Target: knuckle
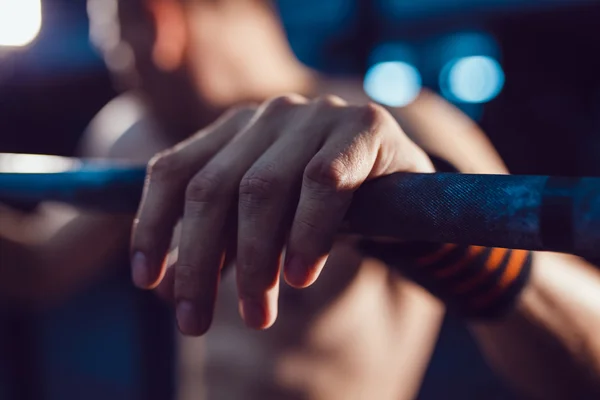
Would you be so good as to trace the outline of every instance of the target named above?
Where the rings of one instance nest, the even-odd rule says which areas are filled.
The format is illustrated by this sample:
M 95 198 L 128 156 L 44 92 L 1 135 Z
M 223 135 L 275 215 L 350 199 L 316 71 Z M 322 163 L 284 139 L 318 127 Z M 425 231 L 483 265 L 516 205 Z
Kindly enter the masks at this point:
M 343 106 L 347 104 L 345 100 L 344 101 L 341 97 L 334 95 L 328 94 L 322 96 L 318 98 L 315 102 L 320 105 L 332 107 L 338 107 Z
M 387 115 L 387 111 L 380 105 L 371 102 L 364 106 L 359 107 L 356 114 L 360 120 L 367 128 L 374 129 L 382 125 Z
M 176 175 L 176 158 L 174 153 L 167 151 L 156 154 L 148 163 L 147 172 L 148 176 L 149 174 L 150 179 L 154 181 L 167 182 Z
M 163 216 L 149 215 L 147 217 L 143 218 L 138 217 L 134 219 L 131 237 L 131 248 L 148 255 L 154 255 L 168 252 L 169 242 L 169 235 L 165 232 L 169 231 L 164 226 L 169 226 L 165 221 Z
M 131 243 L 131 248 L 138 250 L 147 250 L 153 248 L 154 238 L 153 234 L 156 222 L 150 219 L 146 218 L 142 218 L 138 216 L 134 219 L 132 228 Z
M 180 264 L 176 266 L 176 279 L 179 284 L 188 284 L 196 282 L 199 277 L 199 269 L 191 265 L 184 264 Z
M 304 238 L 314 238 L 316 234 L 320 233 L 322 229 L 314 222 L 307 218 L 300 218 L 295 221 L 296 227 L 300 233 L 304 233 Z
M 180 296 L 189 297 L 194 297 L 201 292 L 201 286 L 200 271 L 195 267 L 187 265 L 178 265 L 175 267 L 174 288 L 175 292 Z
M 262 276 L 261 269 L 256 267 L 255 263 L 240 263 L 237 267 L 237 272 L 242 283 L 247 284 L 250 282 L 255 282 Z
M 343 190 L 348 176 L 348 172 L 345 164 L 339 157 L 333 160 L 313 159 L 306 168 L 305 173 L 305 179 L 307 183 L 337 191 Z
M 255 266 L 250 266 L 238 265 L 239 291 L 242 298 L 252 298 L 259 294 L 273 285 L 276 278 L 273 277 L 264 270 Z
M 215 169 L 206 168 L 192 178 L 186 189 L 186 196 L 185 194 L 186 201 L 196 203 L 205 203 L 217 201 L 222 197 L 222 189 L 224 180 L 223 177 L 223 172 Z
M 206 293 L 209 288 L 213 286 L 218 278 L 219 273 L 218 269 L 209 269 L 188 263 L 186 264 L 183 260 L 175 265 L 174 278 L 175 287 L 179 292 L 184 291 L 190 293 L 194 293 L 198 295 Z
M 271 170 L 267 168 L 263 168 L 252 171 L 249 171 L 240 182 L 239 192 L 240 198 L 240 204 L 252 204 L 258 201 L 272 198 L 282 187 L 282 180 Z
M 265 113 L 278 113 L 283 110 L 287 110 L 291 108 L 300 104 L 304 104 L 307 102 L 306 98 L 300 95 L 296 94 L 285 94 L 287 95 L 278 96 L 273 98 L 269 100 L 265 103 Z

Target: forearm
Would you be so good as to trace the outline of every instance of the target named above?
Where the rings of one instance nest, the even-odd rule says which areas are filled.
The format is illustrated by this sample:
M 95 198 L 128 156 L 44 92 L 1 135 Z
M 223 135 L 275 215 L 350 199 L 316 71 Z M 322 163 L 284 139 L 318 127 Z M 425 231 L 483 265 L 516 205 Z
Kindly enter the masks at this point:
M 42 275 L 51 276 L 52 287 L 45 287 L 45 291 L 59 300 L 73 293 L 82 289 L 103 275 L 111 271 L 111 263 L 119 251 L 124 251 L 127 247 L 133 218 L 128 216 L 80 215 L 62 228 L 47 241 L 37 247 L 39 258 L 42 257 L 38 269 Z
M 539 253 L 535 255 L 530 278 L 513 311 L 499 321 L 490 323 L 475 323 L 470 326 L 482 350 L 494 368 L 527 397 L 545 399 L 567 399 L 592 398 L 600 395 L 600 302 L 600 275 L 590 265 L 575 257 L 548 253 Z
M 496 323 L 472 324 L 472 330 L 483 351 L 496 370 L 529 397 L 551 399 L 599 398 L 600 356 L 600 275 L 589 265 L 575 257 L 546 253 L 534 254 L 532 271 L 513 311 Z M 463 173 L 508 173 L 504 164 L 486 136 L 472 120 L 438 96 L 425 90 L 412 104 L 395 112 L 407 134 L 429 154 L 445 160 Z
M 41 306 L 58 301 L 85 286 L 105 270 L 108 259 L 114 255 L 117 250 L 126 246 L 132 219 L 130 216 L 112 216 L 92 215 L 76 213 L 58 216 L 57 210 L 52 210 L 48 215 L 39 214 L 19 220 L 20 224 L 15 224 L 16 218 L 9 218 L 5 210 L 3 221 L 5 223 L 0 233 L 0 289 L 2 297 L 12 302 L 32 306 Z M 12 221 L 12 226 L 7 225 Z

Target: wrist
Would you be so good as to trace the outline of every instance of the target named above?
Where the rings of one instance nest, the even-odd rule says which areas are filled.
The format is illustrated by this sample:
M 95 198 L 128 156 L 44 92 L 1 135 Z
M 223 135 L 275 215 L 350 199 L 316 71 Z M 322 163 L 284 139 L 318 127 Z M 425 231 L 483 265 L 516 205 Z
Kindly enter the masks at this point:
M 382 244 L 371 242 L 362 242 L 361 247 L 365 255 L 374 256 L 411 278 L 445 302 L 449 309 L 469 318 L 480 319 L 493 319 L 503 315 L 512 308 L 529 280 L 533 253 L 529 251 L 461 245 L 422 243 Z

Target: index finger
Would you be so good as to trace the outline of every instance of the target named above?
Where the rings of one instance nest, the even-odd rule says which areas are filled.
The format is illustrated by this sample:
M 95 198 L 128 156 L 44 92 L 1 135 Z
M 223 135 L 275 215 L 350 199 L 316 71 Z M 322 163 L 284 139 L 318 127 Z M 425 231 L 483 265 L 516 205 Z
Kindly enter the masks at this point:
M 232 110 L 227 113 L 214 124 L 171 149 L 157 155 L 149 164 L 143 196 L 133 228 L 131 243 L 132 278 L 136 286 L 145 289 L 152 289 L 158 286 L 165 274 L 164 259 L 169 247 L 175 224 L 183 211 L 185 192 L 190 179 L 252 119 L 255 110 L 252 106 Z

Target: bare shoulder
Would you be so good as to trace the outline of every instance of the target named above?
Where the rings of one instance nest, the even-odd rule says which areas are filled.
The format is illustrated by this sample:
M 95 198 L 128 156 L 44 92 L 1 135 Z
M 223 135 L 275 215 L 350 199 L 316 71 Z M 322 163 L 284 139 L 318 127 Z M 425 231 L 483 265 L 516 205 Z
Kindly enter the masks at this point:
M 135 93 L 126 93 L 112 100 L 101 109 L 88 126 L 81 140 L 79 148 L 79 155 L 83 157 L 119 159 L 142 163 L 147 162 L 153 155 L 167 147 L 159 128 L 141 99 Z
M 371 100 L 364 91 L 362 84 L 359 78 L 355 78 L 349 77 L 345 78 L 331 77 L 325 77 L 321 79 L 318 92 L 318 95 L 335 95 L 341 97 L 349 103 L 355 105 L 363 105 L 369 103 Z

